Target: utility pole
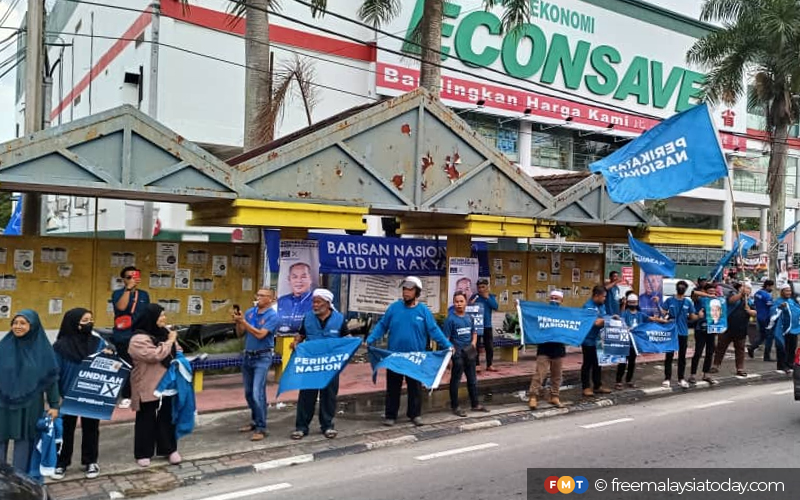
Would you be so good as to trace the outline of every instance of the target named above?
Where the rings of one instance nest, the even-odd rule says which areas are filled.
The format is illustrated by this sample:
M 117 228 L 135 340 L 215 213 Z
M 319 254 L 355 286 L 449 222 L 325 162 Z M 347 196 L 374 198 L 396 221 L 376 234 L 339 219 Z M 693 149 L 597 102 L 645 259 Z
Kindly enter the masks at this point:
M 158 119 L 158 75 L 159 53 L 160 27 L 160 0 L 156 0 L 151 4 L 152 12 L 152 19 L 151 23 L 152 37 L 150 60 L 150 73 L 148 107 L 148 114 L 151 118 Z M 154 225 L 154 203 L 151 201 L 145 201 L 143 206 L 142 221 L 142 239 L 148 240 L 153 239 Z M 143 80 L 139 85 L 144 85 Z
M 43 85 L 44 67 L 44 23 L 45 17 L 44 0 L 28 0 L 26 35 L 25 83 L 25 134 L 29 135 L 42 130 L 44 115 Z M 31 236 L 40 234 L 41 226 L 41 193 L 25 193 L 22 214 L 22 234 Z

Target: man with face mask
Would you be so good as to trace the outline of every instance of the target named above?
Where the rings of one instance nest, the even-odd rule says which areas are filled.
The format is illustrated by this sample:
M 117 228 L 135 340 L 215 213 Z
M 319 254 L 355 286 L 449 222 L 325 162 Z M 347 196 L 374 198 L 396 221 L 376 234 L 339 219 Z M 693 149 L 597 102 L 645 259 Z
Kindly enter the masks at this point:
M 639 296 L 633 291 L 629 291 L 625 298 L 625 309 L 622 313 L 621 318 L 630 331 L 643 323 L 650 322 L 657 322 L 662 323 L 667 322 L 656 316 L 649 316 L 639 309 Z M 619 363 L 617 369 L 615 390 L 623 390 L 623 376 L 628 388 L 635 388 L 636 386 L 633 382 L 633 378 L 635 370 L 637 354 L 632 341 L 630 349 L 625 363 Z
M 700 360 L 705 352 L 705 358 L 703 364 L 703 375 L 702 380 L 712 385 L 716 385 L 718 382 L 710 376 L 713 357 L 715 351 L 716 333 L 708 333 L 708 317 L 706 319 L 704 303 L 707 300 L 712 300 L 716 295 L 716 286 L 706 282 L 701 290 L 693 291 L 695 307 L 698 314 L 698 319 L 695 325 L 694 331 L 695 341 L 695 348 L 691 363 L 691 371 L 689 383 L 693 385 L 696 384 L 696 376 L 699 366 Z
M 689 321 L 695 321 L 698 317 L 695 310 L 693 302 L 685 295 L 688 288 L 688 284 L 682 280 L 676 284 L 676 294 L 664 301 L 663 308 L 663 313 L 667 315 L 667 319 L 675 321 L 679 344 L 678 373 L 679 383 L 682 388 L 689 388 L 689 383 L 685 380 L 686 362 L 686 356 L 688 345 L 688 325 Z M 675 352 L 668 352 L 665 358 L 665 379 L 661 386 L 667 388 L 671 387 L 672 364 Z
M 323 288 L 316 288 L 312 294 L 312 310 L 305 315 L 303 322 L 291 348 L 302 342 L 312 342 L 332 338 L 336 338 L 348 335 L 347 325 L 344 316 L 332 306 L 334 296 L 331 291 Z M 309 434 L 309 427 L 314 415 L 317 398 L 320 402 L 319 417 L 322 433 L 331 440 L 337 436 L 337 432 L 334 428 L 333 420 L 336 412 L 337 398 L 339 386 L 339 376 L 338 373 L 324 389 L 307 389 L 299 391 L 296 416 L 296 428 L 290 437 L 298 441 Z
M 756 312 L 749 304 L 750 288 L 748 284 L 734 284 L 735 292 L 727 298 L 727 305 L 728 309 L 727 318 L 728 329 L 720 336 L 715 354 L 713 372 L 717 373 L 729 345 L 733 342 L 735 358 L 736 376 L 746 377 L 745 366 L 745 347 L 747 336 L 747 329 L 751 318 L 756 316 Z
M 422 282 L 418 277 L 410 276 L 401 281 L 402 298 L 390 305 L 383 317 L 379 320 L 366 340 L 365 344 L 371 345 L 388 334 L 388 350 L 395 352 L 413 352 L 426 351 L 428 339 L 436 341 L 439 346 L 450 350 L 454 346 L 444 335 L 427 306 L 418 300 L 422 291 Z M 424 425 L 421 416 L 421 382 L 387 369 L 386 374 L 386 396 L 384 425 L 389 426 L 395 425 L 399 410 L 402 384 L 405 378 L 408 398 L 407 416 L 415 426 Z
M 549 373 L 551 382 L 550 397 L 550 403 L 557 408 L 565 408 L 564 404 L 560 401 L 559 394 L 562 377 L 563 359 L 566 354 L 564 343 L 548 342 L 537 346 L 537 356 L 536 365 L 529 389 L 529 408 L 533 410 L 537 409 L 538 403 L 537 399 L 541 390 L 543 382 Z M 563 293 L 559 290 L 551 290 L 550 295 L 550 306 L 559 307 L 563 301 Z

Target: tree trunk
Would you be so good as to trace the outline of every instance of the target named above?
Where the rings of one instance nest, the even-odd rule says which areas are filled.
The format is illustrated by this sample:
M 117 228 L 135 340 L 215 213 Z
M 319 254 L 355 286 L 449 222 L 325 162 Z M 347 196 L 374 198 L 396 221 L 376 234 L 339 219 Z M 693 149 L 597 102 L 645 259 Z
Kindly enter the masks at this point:
M 420 81 L 420 86 L 425 88 L 438 97 L 441 83 L 441 71 L 439 65 L 441 61 L 441 42 L 443 7 L 444 0 L 425 0 L 423 15 L 420 21 L 421 56 Z
M 268 14 L 267 9 L 271 0 L 248 0 L 245 16 L 245 60 L 247 67 L 245 71 L 245 97 L 243 146 L 245 151 L 250 150 L 265 143 L 265 138 L 258 137 L 257 117 L 260 111 L 268 106 L 271 98 L 270 93 L 270 84 L 271 76 L 269 72 L 270 55 Z
M 785 166 L 788 147 L 787 143 L 789 124 L 781 119 L 770 139 L 771 154 L 769 163 L 767 185 L 768 183 L 770 201 L 768 227 L 770 232 L 770 251 L 769 255 L 770 263 L 769 275 L 771 279 L 776 279 L 778 260 L 778 236 L 783 231 L 785 224 L 785 209 L 786 189 Z M 784 106 L 773 102 L 773 107 L 777 105 Z

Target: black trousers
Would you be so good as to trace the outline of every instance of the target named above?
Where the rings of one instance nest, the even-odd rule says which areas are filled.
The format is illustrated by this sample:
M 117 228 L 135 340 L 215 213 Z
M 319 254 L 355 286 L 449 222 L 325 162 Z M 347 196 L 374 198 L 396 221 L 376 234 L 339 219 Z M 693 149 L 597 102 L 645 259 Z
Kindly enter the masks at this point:
M 602 386 L 601 371 L 597 354 L 597 346 L 581 346 L 583 356 L 581 370 L 581 380 L 583 389 L 589 389 L 591 388 L 598 389 Z
M 85 466 L 98 462 L 99 446 L 99 420 L 84 417 L 80 417 L 81 421 L 82 442 L 81 443 L 81 464 Z M 62 415 L 63 429 L 63 443 L 57 461 L 57 467 L 63 468 L 70 467 L 73 453 L 75 433 L 77 422 L 79 417 L 71 415 Z
M 784 370 L 793 369 L 795 353 L 797 346 L 797 335 L 787 334 L 783 337 L 784 341 L 783 345 L 776 341 L 777 359 L 777 370 Z
M 410 420 L 421 415 L 421 382 L 387 369 L 386 376 L 386 392 L 385 415 L 386 419 L 396 420 L 398 415 L 400 403 L 401 392 L 403 380 L 405 379 L 407 388 L 408 407 L 407 408 L 407 416 Z
M 159 401 L 140 403 L 140 410 L 136 412 L 134 432 L 134 453 L 135 459 L 151 458 L 155 455 L 160 456 L 167 456 L 177 450 L 177 441 L 175 431 L 175 427 L 172 422 L 172 396 L 162 397 L 159 409 Z
M 679 336 L 678 337 L 679 342 L 678 361 L 678 376 L 679 380 L 685 379 L 686 363 L 686 356 L 688 345 L 688 336 Z M 664 371 L 665 373 L 665 380 L 670 380 L 672 376 L 672 364 L 675 352 L 670 352 L 666 354 Z
M 133 361 L 128 352 L 129 344 L 128 342 L 120 342 L 115 345 L 117 353 L 119 357 L 133 367 Z M 121 389 L 120 396 L 121 399 L 131 399 L 131 393 L 130 376 Z
M 711 368 L 715 350 L 716 334 L 709 333 L 695 330 L 695 349 L 691 363 L 691 375 L 696 375 L 701 357 L 705 355 L 703 366 L 703 373 L 705 374 L 709 373 Z
M 337 407 L 337 400 L 339 385 L 339 377 L 337 374 L 326 388 L 320 390 L 316 389 L 312 390 L 300 390 L 298 399 L 296 417 L 296 430 L 302 432 L 307 435 L 309 432 L 309 427 L 314 416 L 317 398 L 319 397 L 320 404 L 319 413 L 319 420 L 322 432 L 326 431 L 334 428 L 333 420 L 335 416 Z
M 466 374 L 468 392 L 472 409 L 480 406 L 478 395 L 477 386 L 476 360 L 469 360 L 463 353 L 463 351 L 457 351 L 452 358 L 452 365 L 449 389 L 451 408 L 455 409 L 459 407 L 458 398 L 458 391 L 462 376 Z
M 478 337 L 483 346 L 485 352 L 486 358 L 486 364 L 487 368 L 493 365 L 493 355 L 494 351 L 493 342 L 493 329 L 490 327 L 485 327 L 484 330 L 483 335 Z M 478 352 L 478 356 L 476 360 L 476 366 L 480 366 L 480 349 Z
M 618 364 L 616 378 L 616 383 L 621 383 L 625 374 L 627 368 L 627 376 L 625 376 L 625 381 L 630 384 L 633 379 L 636 365 L 636 360 L 637 356 L 636 351 L 632 344 L 629 353 L 626 363 Z

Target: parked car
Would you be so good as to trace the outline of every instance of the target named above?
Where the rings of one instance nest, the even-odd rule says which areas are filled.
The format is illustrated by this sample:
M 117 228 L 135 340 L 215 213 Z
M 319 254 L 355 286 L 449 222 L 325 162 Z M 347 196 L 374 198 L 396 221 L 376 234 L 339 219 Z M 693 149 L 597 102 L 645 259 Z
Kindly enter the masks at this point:
M 40 485 L 25 475 L 10 466 L 6 464 L 0 464 L 0 499 L 7 500 L 50 500 L 51 498 L 48 493 L 46 487 Z

